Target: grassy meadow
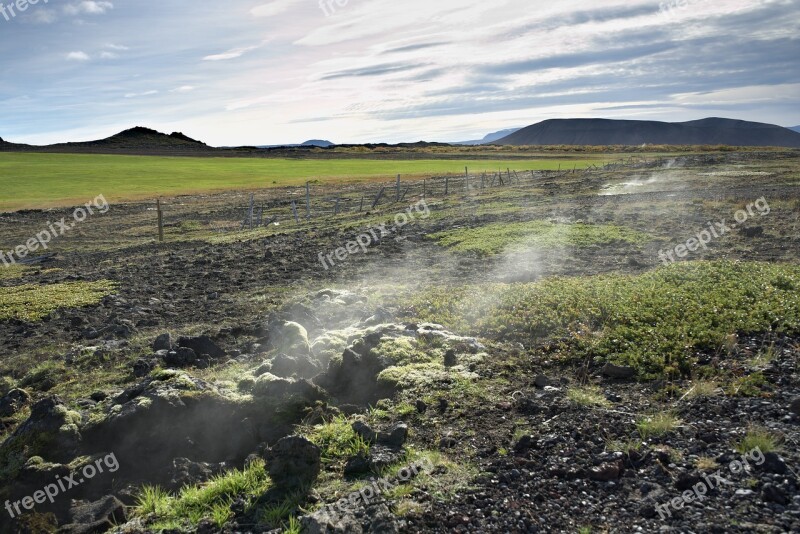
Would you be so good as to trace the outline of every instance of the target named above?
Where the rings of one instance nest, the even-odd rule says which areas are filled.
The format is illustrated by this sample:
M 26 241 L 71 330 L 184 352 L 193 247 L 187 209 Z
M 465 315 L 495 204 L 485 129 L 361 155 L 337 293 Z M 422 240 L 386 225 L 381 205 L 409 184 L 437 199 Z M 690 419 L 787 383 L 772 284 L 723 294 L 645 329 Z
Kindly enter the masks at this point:
M 466 165 L 472 173 L 510 168 L 514 170 L 555 170 L 560 166 L 581 168 L 602 162 L 602 157 L 582 156 L 573 158 L 555 157 L 527 160 L 455 160 L 315 159 L 213 158 L 7 153 L 0 155 L 0 210 L 9 211 L 81 204 L 102 194 L 111 202 L 152 198 L 156 196 L 300 186 L 310 180 L 325 184 L 392 179 L 398 173 L 408 178 L 463 173 Z

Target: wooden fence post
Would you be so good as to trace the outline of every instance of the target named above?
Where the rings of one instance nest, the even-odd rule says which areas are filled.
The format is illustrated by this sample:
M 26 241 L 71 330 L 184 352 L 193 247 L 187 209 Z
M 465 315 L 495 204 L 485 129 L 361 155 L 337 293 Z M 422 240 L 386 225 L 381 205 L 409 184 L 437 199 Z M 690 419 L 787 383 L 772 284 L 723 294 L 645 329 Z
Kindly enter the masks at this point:
M 158 229 L 158 236 L 159 242 L 164 242 L 163 219 L 163 213 L 161 208 L 160 199 L 157 199 L 157 207 Z
M 400 202 L 401 188 L 401 175 L 399 174 L 397 175 L 396 184 L 396 202 Z
M 385 186 L 382 186 L 381 189 L 378 194 L 374 200 L 372 204 L 371 209 L 374 209 L 380 200 L 383 195 L 385 190 Z
M 291 205 L 294 217 L 296 224 L 299 224 L 299 217 L 296 202 L 297 201 L 293 200 Z
M 306 218 L 310 220 L 311 218 L 310 196 L 310 186 L 309 182 L 306 182 Z

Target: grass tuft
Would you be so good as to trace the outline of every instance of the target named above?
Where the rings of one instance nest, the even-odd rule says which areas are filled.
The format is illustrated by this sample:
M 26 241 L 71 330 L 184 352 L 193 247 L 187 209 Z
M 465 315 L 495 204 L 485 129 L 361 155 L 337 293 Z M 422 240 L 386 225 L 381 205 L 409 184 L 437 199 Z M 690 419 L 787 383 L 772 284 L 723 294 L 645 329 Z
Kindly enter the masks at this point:
M 751 427 L 740 441 L 735 444 L 735 449 L 742 454 L 746 454 L 758 448 L 762 453 L 777 452 L 780 448 L 782 439 L 766 429 L 757 427 Z
M 665 412 L 642 418 L 636 424 L 638 431 L 642 439 L 646 440 L 652 437 L 660 437 L 670 432 L 682 423 L 673 413 Z
M 609 406 L 610 402 L 606 398 L 598 386 L 584 386 L 582 387 L 572 387 L 567 390 L 567 399 L 576 405 L 589 407 L 594 406 Z

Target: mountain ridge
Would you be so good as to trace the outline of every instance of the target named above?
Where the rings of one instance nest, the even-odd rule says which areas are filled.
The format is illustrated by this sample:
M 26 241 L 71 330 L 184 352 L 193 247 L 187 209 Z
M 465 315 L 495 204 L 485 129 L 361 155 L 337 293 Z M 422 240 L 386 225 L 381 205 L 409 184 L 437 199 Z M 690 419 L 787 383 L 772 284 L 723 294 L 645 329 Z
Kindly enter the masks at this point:
M 616 120 L 608 119 L 550 119 L 526 127 L 491 144 L 519 146 L 559 145 L 591 145 L 596 146 L 619 145 L 637 146 L 647 144 L 676 145 L 774 146 L 800 148 L 800 133 L 776 125 L 714 117 L 699 120 L 673 123 L 658 121 Z
M 522 128 L 510 128 L 490 133 L 486 135 L 480 140 L 476 140 L 456 142 L 451 144 L 458 145 L 468 145 L 472 146 L 484 144 L 488 144 L 508 136 L 520 130 Z

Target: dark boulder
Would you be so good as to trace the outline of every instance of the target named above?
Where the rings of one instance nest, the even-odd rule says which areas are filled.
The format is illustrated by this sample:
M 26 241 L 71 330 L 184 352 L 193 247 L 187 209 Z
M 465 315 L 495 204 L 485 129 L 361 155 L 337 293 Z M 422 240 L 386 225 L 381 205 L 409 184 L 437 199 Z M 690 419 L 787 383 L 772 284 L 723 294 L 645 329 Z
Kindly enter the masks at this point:
M 172 336 L 168 333 L 163 333 L 157 337 L 153 344 L 153 351 L 157 352 L 161 350 L 165 350 L 170 351 L 173 347 Z
M 216 344 L 207 336 L 203 335 L 198 337 L 180 337 L 178 341 L 178 347 L 187 348 L 193 350 L 197 355 L 201 356 L 206 355 L 212 359 L 220 359 L 226 357 L 226 352 Z
M 277 488 L 284 490 L 296 490 L 309 488 L 319 475 L 321 468 L 321 451 L 317 446 L 302 436 L 288 436 L 277 442 L 275 446 L 268 451 L 265 456 L 267 461 L 269 474 Z

